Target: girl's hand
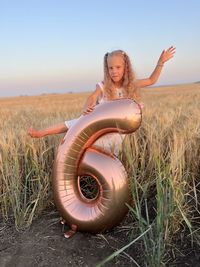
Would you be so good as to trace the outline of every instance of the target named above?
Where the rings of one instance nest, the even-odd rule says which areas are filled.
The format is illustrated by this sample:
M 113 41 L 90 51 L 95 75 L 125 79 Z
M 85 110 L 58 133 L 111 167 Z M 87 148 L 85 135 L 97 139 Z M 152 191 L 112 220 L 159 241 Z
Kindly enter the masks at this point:
M 163 64 L 167 61 L 173 57 L 176 49 L 176 48 L 172 46 L 166 50 L 163 50 L 158 61 L 158 64 Z
M 95 106 L 94 104 L 93 106 L 89 106 L 83 111 L 83 115 L 85 115 L 93 111 L 93 110 Z

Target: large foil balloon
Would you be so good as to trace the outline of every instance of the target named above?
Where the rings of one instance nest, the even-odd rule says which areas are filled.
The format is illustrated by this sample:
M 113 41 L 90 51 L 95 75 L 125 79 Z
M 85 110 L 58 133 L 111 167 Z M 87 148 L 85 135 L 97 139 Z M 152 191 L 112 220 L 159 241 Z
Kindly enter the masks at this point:
M 124 217 L 128 210 L 126 203 L 130 203 L 131 197 L 128 176 L 122 164 L 119 159 L 109 152 L 98 148 L 99 147 L 92 146 L 96 140 L 107 133 L 118 132 L 124 134 L 131 133 L 138 129 L 141 123 L 141 110 L 138 104 L 130 99 L 119 99 L 121 100 L 108 101 L 96 106 L 94 110 L 86 115 L 80 117 L 77 123 L 70 128 L 59 146 L 53 169 L 53 190 L 55 203 L 64 222 L 70 226 L 71 230 L 64 235 L 68 238 L 77 231 L 85 231 L 95 233 L 101 232 L 111 228 L 118 224 Z M 83 193 L 81 186 L 81 177 L 89 177 L 93 178 L 96 183 L 97 190 L 95 198 L 87 198 Z

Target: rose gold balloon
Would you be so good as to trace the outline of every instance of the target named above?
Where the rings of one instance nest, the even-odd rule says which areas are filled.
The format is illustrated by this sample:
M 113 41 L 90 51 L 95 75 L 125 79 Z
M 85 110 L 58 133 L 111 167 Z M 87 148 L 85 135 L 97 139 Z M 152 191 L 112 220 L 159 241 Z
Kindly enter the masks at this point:
M 126 172 L 121 162 L 112 154 L 92 145 L 98 138 L 107 133 L 116 132 L 127 134 L 133 132 L 138 129 L 141 123 L 141 110 L 137 103 L 130 99 L 119 99 L 121 100 L 108 101 L 96 106 L 94 110 L 88 114 L 80 117 L 77 123 L 70 128 L 64 138 L 58 149 L 57 155 L 54 163 L 53 176 L 53 190 L 55 202 L 58 209 L 65 221 L 72 229 L 68 237 L 77 230 L 97 233 L 111 228 L 118 224 L 123 218 L 128 210 L 126 203 L 130 203 L 131 197 L 130 198 L 129 181 Z M 80 183 L 80 176 L 88 176 L 93 177 L 98 186 L 98 191 L 96 197 L 89 199 L 82 194 Z

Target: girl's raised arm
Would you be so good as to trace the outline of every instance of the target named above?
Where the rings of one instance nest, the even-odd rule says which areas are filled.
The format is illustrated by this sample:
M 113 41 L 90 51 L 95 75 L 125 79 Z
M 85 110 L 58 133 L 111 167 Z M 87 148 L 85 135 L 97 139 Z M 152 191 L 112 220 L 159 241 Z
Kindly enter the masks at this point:
M 163 50 L 160 56 L 157 64 L 154 70 L 150 76 L 149 78 L 143 79 L 137 79 L 135 83 L 136 87 L 141 88 L 152 85 L 156 83 L 160 75 L 165 62 L 169 60 L 174 56 L 175 50 L 175 49 L 177 49 L 172 46 L 166 50 Z

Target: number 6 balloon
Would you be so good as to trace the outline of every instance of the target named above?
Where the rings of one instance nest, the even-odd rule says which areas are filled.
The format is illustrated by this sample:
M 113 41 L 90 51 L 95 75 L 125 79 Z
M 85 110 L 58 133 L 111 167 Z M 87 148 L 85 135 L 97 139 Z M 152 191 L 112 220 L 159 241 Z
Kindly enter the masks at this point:
M 78 121 L 68 131 L 58 148 L 58 151 L 54 162 L 53 173 L 53 191 L 55 203 L 62 218 L 64 223 L 68 224 L 71 229 L 64 236 L 69 237 L 77 231 L 85 231 L 93 233 L 98 233 L 110 229 L 119 223 L 124 217 L 128 211 L 127 203 L 131 203 L 130 183 L 125 170 L 119 159 L 109 152 L 95 147 L 94 142 L 102 136 L 108 133 L 118 132 L 122 134 L 132 133 L 138 129 L 142 121 L 141 109 L 137 103 L 130 99 L 120 99 L 118 100 L 108 101 L 104 103 L 97 105 L 94 110 L 86 115 L 81 116 Z M 80 179 L 84 176 L 88 176 L 94 179 L 98 188 L 96 196 L 90 199 L 85 196 L 81 190 Z

